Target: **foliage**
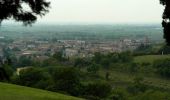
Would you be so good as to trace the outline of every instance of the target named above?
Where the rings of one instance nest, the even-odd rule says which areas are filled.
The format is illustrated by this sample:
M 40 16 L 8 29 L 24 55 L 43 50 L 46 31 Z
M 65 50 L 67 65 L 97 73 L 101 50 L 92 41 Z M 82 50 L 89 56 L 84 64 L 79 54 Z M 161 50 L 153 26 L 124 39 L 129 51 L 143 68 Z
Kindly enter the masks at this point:
M 59 64 L 58 63 L 58 62 L 55 58 L 51 57 L 50 58 L 43 61 L 42 64 L 43 67 L 52 66 Z
M 110 84 L 105 82 L 93 82 L 95 83 L 90 83 L 86 86 L 85 91 L 85 95 L 92 98 L 106 98 L 107 97 L 111 94 L 112 88 Z
M 142 77 L 137 77 L 134 79 L 134 83 L 130 86 L 127 88 L 128 92 L 134 94 L 143 93 L 147 90 L 147 86 L 146 85 L 142 83 L 143 79 Z
M 9 76 L 9 80 L 11 76 L 12 77 L 14 72 L 14 68 L 13 70 L 12 67 L 6 64 L 4 66 L 5 73 L 6 71 L 7 76 Z
M 170 7 L 170 1 L 168 0 L 160 0 L 160 3 L 165 6 L 165 7 L 162 18 L 163 18 L 162 25 L 162 26 L 164 29 L 163 28 L 164 34 L 164 38 L 166 39 L 167 45 L 170 45 L 170 33 L 169 35 L 170 29 L 170 20 L 169 22 L 170 18 L 170 9 L 169 11 Z
M 0 67 L 0 81 L 8 81 L 9 79 L 9 77 L 6 71 L 3 67 Z
M 122 62 L 131 62 L 133 59 L 132 53 L 128 51 L 127 52 L 123 52 L 119 54 L 119 58 L 121 61 Z
M 166 46 L 163 46 L 159 51 L 158 50 L 159 54 L 163 54 L 161 53 L 166 54 L 170 54 L 170 46 L 164 45 Z
M 62 52 L 55 52 L 55 55 L 54 53 L 53 58 L 57 59 L 58 61 L 62 61 L 66 58 L 64 58 Z
M 87 71 L 91 73 L 94 73 L 95 74 L 99 71 L 100 65 L 94 63 L 92 64 L 91 65 L 87 67 Z
M 110 60 L 107 58 L 102 58 L 101 62 L 100 62 L 103 67 L 103 68 L 108 69 L 109 69 L 111 61 L 110 63 Z
M 76 58 L 74 62 L 74 66 L 80 68 L 86 67 L 90 65 L 91 63 L 92 62 L 87 59 L 83 58 Z
M 141 63 L 139 64 L 144 63 L 148 63 L 152 64 L 154 61 L 161 60 L 169 59 L 170 57 L 169 55 L 145 55 L 143 56 L 138 56 L 134 57 L 134 62 L 137 63 Z
M 93 59 L 95 63 L 99 63 L 101 60 L 103 56 L 100 52 L 96 52 L 94 55 Z
M 53 68 L 51 71 L 52 77 L 54 81 L 54 85 L 52 89 L 54 91 L 61 91 L 74 95 L 78 95 L 80 91 L 79 92 L 80 86 L 80 79 L 78 71 L 74 68 L 70 67 L 68 68 Z
M 18 60 L 18 66 L 24 67 L 28 66 L 32 66 L 34 63 L 30 56 L 23 56 L 25 55 L 21 56 Z
M 156 68 L 157 72 L 158 73 L 162 76 L 165 77 L 170 78 L 170 59 L 166 59 L 164 60 L 158 60 L 154 62 L 153 67 Z
M 115 100 L 127 100 L 128 96 L 129 95 L 125 89 L 117 88 L 115 90 L 114 88 L 112 95 L 111 94 L 110 99 Z
M 131 63 L 130 66 L 129 71 L 132 73 L 134 73 L 138 71 L 138 67 L 139 68 L 137 63 Z
M 160 79 L 154 72 L 157 67 L 153 67 L 149 60 L 154 61 L 158 59 L 155 57 L 161 57 L 160 59 L 164 58 L 169 57 L 168 55 L 164 56 L 160 55 L 152 55 L 142 56 L 142 58 L 138 59 L 138 62 L 133 62 L 133 55 L 129 52 L 125 52 L 121 53 L 100 54 L 100 62 L 96 62 L 95 56 L 90 59 L 82 58 L 72 59 L 67 62 L 77 62 L 73 63 L 66 64 L 68 63 L 58 65 L 56 64 L 64 61 L 59 61 L 53 57 L 45 61 L 43 67 L 39 69 L 35 67 L 33 68 L 37 70 L 41 70 L 41 74 L 39 74 L 39 71 L 29 71 L 34 75 L 24 74 L 25 78 L 21 78 L 16 76 L 12 79 L 14 83 L 23 85 L 20 83 L 24 82 L 28 84 L 30 82 L 30 87 L 34 87 L 48 90 L 67 94 L 86 98 L 92 100 L 126 100 L 130 98 L 132 100 L 138 96 L 144 96 L 149 89 L 154 89 L 159 91 L 164 88 L 169 89 L 169 80 Z M 142 77 L 137 77 L 133 80 L 134 76 L 140 75 L 146 79 L 144 81 Z M 105 78 L 108 74 L 109 78 L 106 83 L 100 81 L 106 81 Z M 109 70 L 107 70 L 105 65 L 109 64 Z M 45 74 L 49 78 L 43 78 Z M 27 83 L 27 79 L 32 80 Z M 145 72 L 147 72 L 150 74 L 145 75 Z M 150 97 L 150 92 L 147 97 Z M 73 65 L 75 67 L 69 67 Z M 118 89 L 122 87 L 124 89 Z M 100 68 L 100 72 L 99 69 L 97 69 Z
M 30 24 L 36 21 L 37 17 L 37 15 L 43 16 L 44 15 L 48 12 L 49 5 L 50 3 L 45 0 L 1 0 L 0 3 L 0 11 L 1 13 L 0 18 L 0 22 L 7 19 L 7 20 L 11 18 L 17 21 L 25 22 L 23 23 L 26 24 Z M 29 6 L 30 10 L 31 11 L 29 11 L 25 9 L 24 10 L 23 4 L 25 4 Z
M 16 77 L 14 81 L 15 82 L 17 83 L 15 84 L 19 84 L 21 85 L 33 87 L 45 89 L 48 87 L 49 82 L 50 78 L 49 74 L 42 70 L 43 69 L 35 68 L 29 68 L 21 70 L 19 76 Z
M 94 58 L 93 56 L 93 60 L 95 63 L 100 65 L 104 67 L 102 68 L 109 69 L 110 65 L 113 63 L 127 63 L 128 61 L 128 63 L 133 61 L 133 57 L 131 53 L 132 52 L 123 52 L 121 53 L 108 53 L 107 55 L 99 53 L 95 53 Z
M 139 94 L 136 96 L 130 98 L 130 100 L 170 100 L 170 97 L 168 93 L 159 91 L 151 90 L 146 91 L 145 93 Z
M 145 55 L 154 54 L 158 52 L 152 47 L 154 46 L 151 45 L 147 45 L 141 44 L 140 46 L 133 51 L 133 55 L 137 56 L 141 55 Z

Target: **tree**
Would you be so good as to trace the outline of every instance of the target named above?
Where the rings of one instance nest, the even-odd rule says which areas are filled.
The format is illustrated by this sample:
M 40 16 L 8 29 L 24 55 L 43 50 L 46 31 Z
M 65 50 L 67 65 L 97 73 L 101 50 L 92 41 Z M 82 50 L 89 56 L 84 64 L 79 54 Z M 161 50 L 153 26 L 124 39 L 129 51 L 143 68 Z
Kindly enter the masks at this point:
M 79 90 L 81 85 L 80 82 L 80 76 L 78 70 L 77 70 L 74 68 L 70 67 L 66 68 L 68 67 L 64 67 L 62 68 L 52 68 L 50 74 L 51 72 L 52 77 L 54 81 L 54 86 L 52 88 L 53 90 L 51 91 L 58 91 L 56 92 L 60 91 L 68 93 L 72 95 L 79 95 L 80 91 Z
M 93 60 L 97 63 L 99 63 L 101 60 L 103 55 L 99 52 L 96 52 L 94 55 Z
M 165 59 L 161 60 L 156 60 L 153 65 L 154 68 L 156 68 L 156 72 L 162 76 L 166 78 L 170 78 L 170 59 Z
M 88 99 L 95 100 L 97 99 L 102 100 L 98 98 L 104 98 L 108 97 L 111 93 L 112 89 L 112 87 L 109 83 L 105 82 L 93 82 L 95 83 L 90 83 L 86 86 L 85 91 L 85 95 L 86 95 Z
M 133 94 L 143 93 L 148 89 L 147 86 L 142 82 L 144 81 L 143 77 L 140 77 L 138 76 L 134 78 L 134 80 L 133 84 L 127 87 L 128 92 L 132 93 Z
M 0 81 L 10 81 L 10 78 L 13 75 L 13 69 L 11 68 L 11 66 L 9 66 L 10 65 L 10 61 L 7 59 L 7 60 L 5 60 L 4 59 L 0 57 Z M 7 60 L 8 60 L 8 61 Z
M 129 94 L 128 93 L 125 89 L 121 88 L 115 88 L 113 91 L 112 96 L 111 94 L 110 99 L 115 100 L 127 100 Z
M 165 45 L 161 47 L 158 52 L 160 54 L 170 54 L 170 46 Z
M 119 58 L 123 64 L 124 63 L 125 63 L 133 61 L 133 57 L 131 52 L 127 51 L 125 52 L 123 52 L 119 54 Z
M 88 67 L 87 66 L 87 71 L 91 73 L 95 74 L 99 71 L 100 65 L 94 63 L 92 64 Z
M 55 52 L 54 56 L 53 54 L 53 58 L 54 58 L 59 61 L 62 62 L 60 61 L 65 61 L 66 60 L 63 56 L 63 54 L 60 50 L 59 52 Z
M 6 72 L 4 68 L 2 67 L 0 67 L 0 81 L 9 80 L 9 77 Z
M 16 81 L 14 83 L 21 85 L 33 87 L 39 88 L 46 89 L 49 84 L 48 82 L 50 78 L 50 75 L 42 69 L 38 68 L 29 68 L 25 69 L 21 70 L 21 71 L 18 77 L 14 80 L 12 81 Z
M 134 73 L 138 71 L 138 64 L 133 62 L 130 64 L 129 72 L 130 71 L 132 73 Z
M 164 10 L 162 18 L 163 18 L 162 25 L 164 29 L 163 28 L 164 34 L 164 38 L 166 39 L 167 45 L 170 45 L 170 1 L 168 0 L 160 0 L 160 3 L 165 6 L 165 10 Z
M 88 66 L 92 63 L 87 59 L 83 58 L 77 58 L 76 60 L 75 58 L 74 65 L 75 67 L 79 68 L 83 68 Z
M 18 61 L 18 66 L 23 67 L 27 66 L 31 66 L 35 63 L 34 62 L 31 58 L 32 57 L 22 56 L 21 56 Z
M 4 20 L 13 19 L 17 21 L 22 22 L 26 25 L 34 23 L 37 19 L 38 14 L 40 16 L 44 16 L 48 11 L 48 7 L 49 9 L 50 2 L 48 2 L 45 0 L 0 0 L 0 23 Z M 22 5 L 25 4 L 29 6 L 30 10 L 23 9 L 26 8 Z

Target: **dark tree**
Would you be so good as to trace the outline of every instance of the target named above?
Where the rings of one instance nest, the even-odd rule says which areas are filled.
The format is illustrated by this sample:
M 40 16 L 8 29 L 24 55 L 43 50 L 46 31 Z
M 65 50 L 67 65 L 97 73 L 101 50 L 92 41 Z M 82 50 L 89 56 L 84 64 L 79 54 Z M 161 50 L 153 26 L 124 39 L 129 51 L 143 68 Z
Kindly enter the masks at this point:
M 9 81 L 9 76 L 6 71 L 4 67 L 4 63 L 2 58 L 0 56 L 0 81 L 5 81 L 5 80 Z
M 4 81 L 5 80 L 9 81 L 9 77 L 6 72 L 4 68 L 2 67 L 0 67 L 0 81 Z
M 166 39 L 167 45 L 170 45 L 170 1 L 168 0 L 160 0 L 160 3 L 165 6 L 165 8 L 162 18 L 163 18 L 162 25 L 164 29 L 164 38 Z
M 23 22 L 26 25 L 34 23 L 37 19 L 38 14 L 40 16 L 41 16 L 45 15 L 48 11 L 48 10 L 50 3 L 45 0 L 0 0 L 0 23 L 4 20 L 13 19 L 19 22 Z M 24 5 L 28 5 L 30 9 L 26 9 Z

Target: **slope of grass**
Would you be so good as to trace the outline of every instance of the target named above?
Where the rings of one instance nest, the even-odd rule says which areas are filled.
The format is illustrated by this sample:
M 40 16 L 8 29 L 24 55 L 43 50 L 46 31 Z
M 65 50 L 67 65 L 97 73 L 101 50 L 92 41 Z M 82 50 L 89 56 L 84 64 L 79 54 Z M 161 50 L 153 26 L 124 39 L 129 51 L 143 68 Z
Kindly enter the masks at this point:
M 0 83 L 0 100 L 81 100 L 83 99 L 74 97 L 61 94 L 53 92 L 51 92 L 43 90 L 37 89 L 21 86 L 9 84 L 4 83 Z
M 124 72 L 114 71 L 115 70 L 110 70 L 110 79 L 109 81 L 114 84 L 112 85 L 118 87 L 122 87 L 126 86 L 125 87 L 133 83 L 134 79 L 136 76 L 140 76 L 142 75 L 144 79 L 143 83 L 151 87 L 162 89 L 164 89 L 170 91 L 170 80 L 159 77 L 153 76 L 154 77 L 150 77 L 147 75 L 142 74 L 140 75 L 136 74 L 132 74 Z M 99 75 L 105 79 L 105 75 L 106 71 L 103 70 L 99 72 Z
M 139 56 L 135 57 L 134 61 L 138 63 L 153 63 L 155 60 L 164 59 L 170 58 L 170 55 L 147 55 L 143 56 Z

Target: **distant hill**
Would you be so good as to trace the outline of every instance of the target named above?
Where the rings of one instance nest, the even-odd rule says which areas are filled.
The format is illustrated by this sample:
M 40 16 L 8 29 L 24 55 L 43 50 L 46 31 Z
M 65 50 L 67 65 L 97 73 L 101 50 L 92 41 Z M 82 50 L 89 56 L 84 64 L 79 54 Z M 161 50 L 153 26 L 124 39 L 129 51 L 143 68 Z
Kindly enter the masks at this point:
M 146 36 L 152 40 L 153 41 L 160 42 L 158 41 L 163 41 L 163 35 L 162 28 L 160 24 L 140 24 L 142 25 L 136 24 L 123 24 L 103 25 L 34 25 L 31 27 L 24 27 L 21 25 L 5 25 L 3 24 L 0 29 L 0 36 L 8 37 L 13 38 L 25 38 L 23 39 L 30 38 L 41 38 L 39 39 L 45 38 L 45 39 L 49 38 L 64 39 L 69 40 L 67 39 L 85 40 L 112 40 L 126 38 L 140 39 L 146 37 Z
M 3 83 L 0 83 L 0 100 L 81 100 L 83 99 L 74 97 L 61 94 L 53 92 L 46 91 L 38 89 L 31 88 L 22 86 L 15 85 Z

